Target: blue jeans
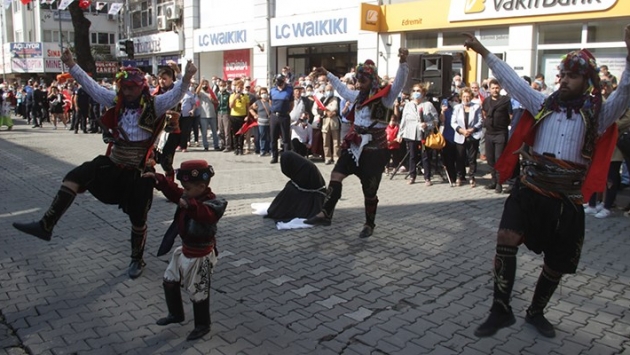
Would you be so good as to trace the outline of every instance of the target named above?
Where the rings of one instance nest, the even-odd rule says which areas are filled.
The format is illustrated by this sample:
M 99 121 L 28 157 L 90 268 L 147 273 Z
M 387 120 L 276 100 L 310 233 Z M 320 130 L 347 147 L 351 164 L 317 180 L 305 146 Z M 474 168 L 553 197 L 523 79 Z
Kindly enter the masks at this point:
M 271 148 L 270 147 L 270 126 L 263 126 L 259 125 L 258 128 L 260 153 L 269 153 Z
M 215 149 L 219 149 L 219 140 L 217 132 L 217 117 L 201 117 L 200 120 L 202 139 L 204 149 L 209 149 L 209 144 L 207 136 L 208 125 L 210 128 L 212 133 L 213 145 Z

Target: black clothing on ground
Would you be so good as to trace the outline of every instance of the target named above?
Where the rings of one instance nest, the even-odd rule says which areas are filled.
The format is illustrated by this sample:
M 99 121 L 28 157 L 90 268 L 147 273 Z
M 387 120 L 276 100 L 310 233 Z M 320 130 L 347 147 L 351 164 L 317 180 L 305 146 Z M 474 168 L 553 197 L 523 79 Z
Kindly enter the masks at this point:
M 320 172 L 315 164 L 309 160 L 292 151 L 286 151 L 281 156 L 280 164 L 283 174 L 290 178 L 284 188 L 275 198 L 268 209 L 268 213 L 266 217 L 285 222 L 297 218 L 309 218 L 314 216 L 321 211 L 326 194 L 326 183 Z

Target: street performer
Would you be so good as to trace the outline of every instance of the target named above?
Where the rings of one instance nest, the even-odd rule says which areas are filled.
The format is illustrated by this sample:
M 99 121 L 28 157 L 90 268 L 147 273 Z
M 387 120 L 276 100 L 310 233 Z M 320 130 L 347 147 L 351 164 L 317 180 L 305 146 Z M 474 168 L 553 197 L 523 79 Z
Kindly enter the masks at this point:
M 72 170 L 64 178 L 61 187 L 42 219 L 31 223 L 13 223 L 14 228 L 47 241 L 51 239 L 53 228 L 72 203 L 77 194 L 88 191 L 101 202 L 108 204 L 116 204 L 128 215 L 132 225 L 131 232 L 131 261 L 128 271 L 130 278 L 140 277 L 144 267 L 143 254 L 146 237 L 146 225 L 147 215 L 152 203 L 154 179 L 140 177 L 144 171 L 153 171 L 153 167 L 147 163 L 151 154 L 154 142 L 165 126 L 165 112 L 179 102 L 188 88 L 190 80 L 197 70 L 193 62 L 188 62 L 182 82 L 178 82 L 171 91 L 155 97 L 151 96 L 143 72 L 136 68 L 126 67 L 116 74 L 116 84 L 118 91 L 114 92 L 100 86 L 85 73 L 75 62 L 70 51 L 66 49 L 60 58 L 70 69 L 70 73 L 96 102 L 102 106 L 111 107 L 101 119 L 103 126 L 107 129 L 102 138 L 108 146 L 106 155 L 100 155 L 90 162 L 86 162 Z
M 516 323 L 510 304 L 510 297 L 515 279 L 517 247 L 522 243 L 537 254 L 544 253 L 544 264 L 535 288 L 532 301 L 526 312 L 525 320 L 536 328 L 544 337 L 555 337 L 554 326 L 544 317 L 544 310 L 564 274 L 575 273 L 579 262 L 585 231 L 583 201 L 589 198 L 593 191 L 602 190 L 606 182 L 608 166 L 616 141 L 616 129 L 613 124 L 627 108 L 630 97 L 630 79 L 628 71 L 630 60 L 630 25 L 625 30 L 625 40 L 629 55 L 626 59 L 626 67 L 617 90 L 603 104 L 596 61 L 592 54 L 586 49 L 573 51 L 564 56 L 559 64 L 560 88 L 548 97 L 533 89 L 514 72 L 509 65 L 492 54 L 471 34 L 466 34 L 465 47 L 480 54 L 501 84 L 528 112 L 522 116 L 505 150 L 496 165 L 501 183 L 510 177 L 521 153 L 523 170 L 505 204 L 497 236 L 496 254 L 494 260 L 494 295 L 489 317 L 475 330 L 475 335 L 481 337 L 491 336 L 500 329 Z
M 401 48 L 398 55 L 400 64 L 393 84 L 382 86 L 375 64 L 372 60 L 367 60 L 362 64 L 358 65 L 356 70 L 357 86 L 358 90 L 351 90 L 335 76 L 322 67 L 316 69 L 311 75 L 316 78 L 325 74 L 336 92 L 344 99 L 354 104 L 347 118 L 354 121 L 353 127 L 344 139 L 342 147 L 343 151 L 332 172 L 326 198 L 321 212 L 304 222 L 308 224 L 330 226 L 335 207 L 342 194 L 342 182 L 348 175 L 355 174 L 361 181 L 364 197 L 365 214 L 366 220 L 359 237 L 366 238 L 372 235 L 375 225 L 375 220 L 378 201 L 377 192 L 385 166 L 389 159 L 389 153 L 387 149 L 386 127 L 395 101 L 407 80 L 409 69 L 407 63 L 408 49 Z

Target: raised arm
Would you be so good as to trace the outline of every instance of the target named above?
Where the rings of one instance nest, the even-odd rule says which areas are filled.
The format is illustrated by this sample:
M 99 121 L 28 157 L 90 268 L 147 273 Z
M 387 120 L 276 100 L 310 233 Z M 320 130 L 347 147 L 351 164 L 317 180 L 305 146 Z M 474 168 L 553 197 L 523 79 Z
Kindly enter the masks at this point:
M 407 62 L 407 58 L 409 51 L 405 48 L 400 48 L 398 56 L 399 56 L 399 62 L 400 64 L 395 77 L 394 81 L 390 90 L 388 94 L 382 100 L 383 104 L 388 108 L 392 108 L 394 103 L 394 102 L 402 90 L 407 80 L 409 69 Z
M 489 52 L 489 50 L 479 42 L 475 36 L 471 34 L 464 34 L 467 38 L 464 45 L 467 49 L 471 49 L 481 55 L 486 62 L 496 78 L 504 89 L 505 88 L 509 95 L 521 103 L 532 115 L 536 115 L 540 110 L 545 98 L 544 94 L 535 90 L 528 85 L 508 64 Z
M 100 104 L 104 106 L 111 107 L 114 105 L 114 99 L 117 94 L 113 91 L 108 89 L 100 85 L 96 82 L 89 76 L 76 64 L 72 65 L 69 71 L 72 76 L 93 99 Z
M 326 72 L 327 77 L 330 83 L 334 89 L 340 96 L 348 101 L 353 102 L 355 101 L 358 95 L 359 91 L 355 90 L 351 90 L 334 75 L 328 72 Z

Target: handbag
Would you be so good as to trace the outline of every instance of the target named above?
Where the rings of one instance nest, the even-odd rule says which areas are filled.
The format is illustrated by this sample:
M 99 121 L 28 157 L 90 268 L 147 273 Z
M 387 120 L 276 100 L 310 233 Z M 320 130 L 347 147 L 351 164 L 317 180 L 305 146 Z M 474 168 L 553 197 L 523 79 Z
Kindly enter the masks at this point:
M 446 144 L 446 142 L 443 136 L 439 131 L 435 130 L 433 130 L 433 132 L 426 137 L 425 142 L 425 147 L 432 149 L 439 150 L 444 148 Z

